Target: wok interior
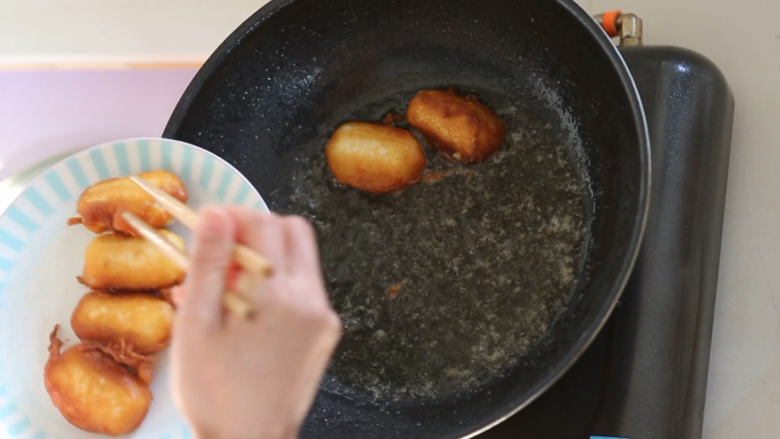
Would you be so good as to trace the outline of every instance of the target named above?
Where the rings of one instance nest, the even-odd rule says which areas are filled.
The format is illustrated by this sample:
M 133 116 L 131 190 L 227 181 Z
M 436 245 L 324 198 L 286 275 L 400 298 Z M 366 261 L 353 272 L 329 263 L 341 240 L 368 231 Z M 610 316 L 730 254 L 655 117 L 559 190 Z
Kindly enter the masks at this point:
M 473 393 L 432 401 L 392 403 L 321 392 L 304 428 L 304 437 L 460 437 L 488 424 L 529 399 L 562 371 L 591 336 L 615 299 L 626 273 L 626 261 L 633 251 L 642 204 L 641 187 L 644 160 L 639 119 L 632 112 L 631 91 L 604 49 L 612 50 L 605 38 L 597 40 L 595 27 L 584 27 L 578 18 L 586 16 L 568 1 L 434 0 L 424 1 L 299 0 L 290 2 L 276 1 L 253 17 L 224 44 L 230 50 L 209 61 L 194 82 L 167 127 L 166 136 L 194 143 L 218 154 L 233 164 L 253 183 L 271 206 L 283 204 L 291 192 L 291 180 L 301 153 L 313 142 L 320 142 L 351 114 L 401 93 L 451 85 L 503 95 L 561 126 L 580 170 L 592 190 L 594 206 L 589 253 L 572 299 L 547 337 L 507 375 Z

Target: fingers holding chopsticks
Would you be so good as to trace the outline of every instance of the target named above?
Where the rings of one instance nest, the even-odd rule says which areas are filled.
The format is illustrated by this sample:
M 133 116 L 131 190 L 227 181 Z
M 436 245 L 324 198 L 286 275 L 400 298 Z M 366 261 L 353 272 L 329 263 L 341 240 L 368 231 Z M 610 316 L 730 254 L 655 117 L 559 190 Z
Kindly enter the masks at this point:
M 235 225 L 231 217 L 223 210 L 215 208 L 207 208 L 200 214 L 201 218 L 193 236 L 193 247 L 190 268 L 183 288 L 186 292 L 187 297 L 181 304 L 182 318 L 197 318 L 207 324 L 218 324 L 222 317 L 222 297 L 225 286 L 225 276 L 232 259 L 232 251 L 236 234 Z
M 231 215 L 236 222 L 238 231 L 237 240 L 254 249 L 266 248 L 266 243 L 272 244 L 274 257 L 262 253 L 276 268 L 291 273 L 299 272 L 320 271 L 319 256 L 314 229 L 309 222 L 302 217 L 296 216 L 280 216 L 276 214 L 250 211 L 240 207 L 229 206 L 224 209 Z M 283 245 L 283 249 L 278 246 Z
M 225 210 L 234 219 L 237 230 L 237 239 L 248 248 L 264 256 L 274 268 L 274 272 L 269 276 L 263 276 L 256 273 L 244 270 L 237 277 L 235 285 L 243 293 L 254 303 L 257 310 L 261 315 L 263 309 L 273 305 L 275 301 L 274 295 L 283 294 L 287 289 L 285 284 L 288 279 L 283 268 L 288 257 L 284 243 L 283 218 L 273 213 L 265 213 L 234 207 L 230 207 Z
M 212 213 L 205 210 L 201 215 L 204 225 L 196 229 L 190 275 L 185 282 L 181 312 L 177 314 L 172 343 L 172 365 L 174 390 L 189 419 L 200 423 L 201 431 L 232 437 L 246 436 L 246 432 L 266 431 L 269 425 L 299 425 L 307 412 L 316 393 L 318 384 L 339 339 L 342 329 L 341 321 L 328 302 L 319 267 L 313 230 L 305 221 L 242 209 L 222 207 L 214 225 L 232 224 L 233 236 L 220 229 L 221 236 L 211 229 Z M 237 241 L 253 252 L 264 256 L 274 268 L 270 275 L 247 270 L 228 255 L 223 246 L 211 242 L 218 237 L 233 246 Z M 238 290 L 253 303 L 253 319 L 243 319 L 236 313 L 223 313 L 216 297 L 223 287 Z M 196 312 L 183 312 L 196 309 L 191 301 L 193 296 L 202 298 L 193 304 L 209 306 L 208 316 L 222 316 L 221 325 L 204 325 Z M 274 395 L 268 417 L 258 419 L 258 404 L 270 401 L 257 395 Z M 223 277 L 220 285 L 209 275 L 195 274 L 201 267 Z M 243 430 L 230 431 L 232 425 L 243 425 Z M 294 429 L 284 431 L 290 438 L 296 434 Z M 293 235 L 310 242 L 299 243 Z M 198 253 L 217 249 L 212 255 Z M 289 414 L 295 422 L 284 421 Z
M 194 312 L 201 318 L 217 321 L 221 318 L 218 293 L 226 288 L 235 291 L 252 304 L 253 309 L 262 313 L 262 308 L 283 303 L 301 291 L 314 293 L 305 302 L 329 305 L 326 294 L 318 287 L 322 282 L 315 236 L 313 229 L 306 220 L 298 217 L 286 217 L 233 207 L 204 208 L 195 232 L 191 267 L 185 284 L 182 289 L 193 301 L 181 300 L 181 291 L 176 302 L 182 303 L 183 313 Z M 228 247 L 243 244 L 247 249 L 262 255 L 275 269 L 270 276 L 243 269 L 235 260 L 235 253 L 231 254 Z M 312 283 L 312 288 L 297 286 L 290 288 L 288 283 Z
M 293 273 L 288 269 L 298 263 L 316 268 L 318 273 L 319 267 L 318 262 L 311 263 L 311 259 L 317 257 L 313 230 L 306 236 L 312 239 L 312 252 L 306 253 L 297 251 L 289 246 L 290 224 L 302 222 L 311 230 L 311 225 L 301 218 L 280 216 L 276 214 L 251 211 L 238 207 L 228 207 L 224 210 L 231 215 L 236 224 L 238 240 L 249 248 L 263 255 L 275 269 L 272 276 L 261 276 L 248 271 L 243 271 L 236 279 L 236 288 L 252 298 L 258 309 L 279 304 L 278 295 L 288 296 L 291 294 L 287 284 L 295 279 L 290 277 Z M 280 297 L 284 300 L 290 297 Z
M 254 292 L 259 307 L 263 305 L 259 303 L 266 295 L 283 290 L 273 283 L 279 281 L 298 283 L 305 282 L 313 285 L 306 288 L 291 288 L 287 295 L 303 292 L 307 293 L 306 301 L 329 305 L 327 295 L 318 287 L 322 282 L 322 277 L 315 231 L 311 224 L 304 218 L 297 216 L 282 216 L 248 211 L 238 207 L 228 207 L 227 210 L 236 221 L 239 241 L 264 255 L 274 267 L 279 276 L 265 280 L 248 272 L 244 272 L 239 278 L 238 286 L 243 287 L 252 282 L 258 290 L 268 289 L 272 293 Z M 248 288 L 239 288 L 242 292 Z

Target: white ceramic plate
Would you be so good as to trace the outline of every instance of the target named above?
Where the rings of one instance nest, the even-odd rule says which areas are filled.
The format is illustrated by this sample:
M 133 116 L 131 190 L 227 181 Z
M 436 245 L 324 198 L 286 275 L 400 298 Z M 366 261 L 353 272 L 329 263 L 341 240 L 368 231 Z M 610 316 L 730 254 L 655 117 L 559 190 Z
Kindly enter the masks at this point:
M 95 235 L 81 226 L 66 226 L 67 219 L 76 215 L 76 203 L 83 190 L 100 180 L 156 169 L 166 169 L 181 177 L 189 193 L 188 205 L 196 209 L 206 204 L 232 204 L 267 211 L 266 205 L 251 184 L 234 168 L 212 153 L 182 142 L 160 139 L 132 139 L 103 144 L 80 152 L 60 162 L 36 178 L 0 217 L 0 438 L 39 439 L 51 438 L 66 439 L 99 437 L 70 425 L 52 404 L 43 384 L 43 370 L 48 357 L 48 337 L 55 324 L 61 325 L 60 335 L 67 347 L 78 341 L 69 325 L 71 313 L 87 288 L 75 281 L 84 264 L 83 251 Z M 191 434 L 169 393 L 168 355 L 166 350 L 158 356 L 155 378 L 151 386 L 154 397 L 149 413 L 139 429 L 127 437 L 159 439 L 190 438 Z M 176 222 L 170 229 L 189 241 L 189 233 Z

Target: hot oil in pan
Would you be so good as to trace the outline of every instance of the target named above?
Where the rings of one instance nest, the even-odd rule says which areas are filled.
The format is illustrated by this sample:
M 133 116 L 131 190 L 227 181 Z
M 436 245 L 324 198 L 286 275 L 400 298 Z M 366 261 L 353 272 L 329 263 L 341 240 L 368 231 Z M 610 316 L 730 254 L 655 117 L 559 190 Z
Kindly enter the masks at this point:
M 422 182 L 398 194 L 374 195 L 338 185 L 327 167 L 324 151 L 326 137 L 304 161 L 294 181 L 295 191 L 286 206 L 274 206 L 277 211 L 307 215 L 317 229 L 328 292 L 345 325 L 345 333 L 329 370 L 342 382 L 383 399 L 432 398 L 477 387 L 509 368 L 542 338 L 570 298 L 585 253 L 587 192 L 559 130 L 522 108 L 507 106 L 496 111 L 507 123 L 507 140 L 498 153 L 481 165 L 465 167 L 449 163 L 425 143 L 429 172 L 462 170 L 437 182 Z M 401 109 L 410 96 L 356 114 L 354 120 L 377 120 L 389 108 Z M 499 102 L 501 98 L 478 94 L 487 103 Z

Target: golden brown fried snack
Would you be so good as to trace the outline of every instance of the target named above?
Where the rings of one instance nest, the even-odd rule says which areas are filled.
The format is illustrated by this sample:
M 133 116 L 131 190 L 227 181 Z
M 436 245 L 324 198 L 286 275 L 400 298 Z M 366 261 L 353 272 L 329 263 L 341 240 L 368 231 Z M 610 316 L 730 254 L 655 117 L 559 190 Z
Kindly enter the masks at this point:
M 505 139 L 505 124 L 489 108 L 473 99 L 458 96 L 453 88 L 447 91 L 433 90 L 425 90 L 420 92 L 410 101 L 407 112 L 407 118 L 411 125 L 421 133 L 447 158 L 457 160 L 465 164 L 481 162 L 497 151 Z
M 152 354 L 165 348 L 169 344 L 174 314 L 173 306 L 165 301 L 144 293 L 109 294 L 97 292 L 91 292 L 82 297 L 71 317 L 71 325 L 75 333 L 81 340 L 112 344 L 124 342 L 129 349 L 140 354 Z
M 338 128 L 329 141 L 326 147 L 326 153 L 329 167 L 338 180 L 342 183 L 356 188 L 375 193 L 388 193 L 398 191 L 419 182 L 427 163 L 425 156 L 419 144 L 409 131 L 384 125 L 360 122 L 349 122 Z
M 87 247 L 85 254 L 85 264 L 82 276 L 78 277 L 79 282 L 95 290 L 126 290 L 135 291 L 163 289 L 181 283 L 186 273 L 151 243 L 143 238 L 117 234 L 105 234 L 94 238 Z M 162 229 L 158 232 L 181 249 L 185 250 L 185 244 L 182 238 L 169 231 Z
M 131 212 L 153 227 L 160 228 L 170 224 L 173 217 L 156 205 L 152 197 L 128 178 L 124 177 L 104 180 L 86 189 L 79 199 L 77 206 L 77 211 L 80 217 L 70 218 L 68 225 L 81 224 L 94 233 L 101 233 L 112 230 L 134 235 L 135 231 L 120 215 L 126 211 Z M 167 171 L 159 170 L 137 174 L 182 202 L 186 202 L 188 195 L 184 184 L 179 177 Z
M 138 427 L 146 415 L 152 400 L 152 394 L 147 384 L 103 352 L 87 344 L 79 344 L 60 353 L 62 343 L 57 337 L 57 326 L 50 336 L 49 359 L 45 367 L 44 380 L 46 389 L 53 403 L 70 423 L 77 427 L 87 431 L 115 436 L 133 431 Z

